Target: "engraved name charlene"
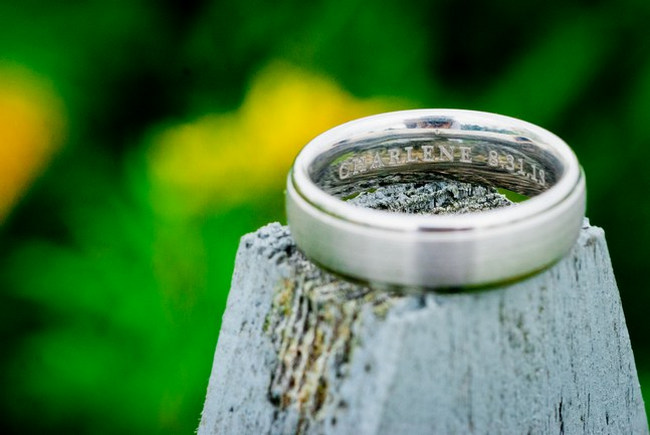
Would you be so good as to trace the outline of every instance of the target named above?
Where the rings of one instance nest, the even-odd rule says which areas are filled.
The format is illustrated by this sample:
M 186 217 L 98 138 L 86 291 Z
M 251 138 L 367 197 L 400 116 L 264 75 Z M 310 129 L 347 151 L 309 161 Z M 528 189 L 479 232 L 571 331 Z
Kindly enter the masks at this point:
M 478 153 L 469 146 L 447 145 L 438 144 L 436 145 L 422 145 L 395 147 L 364 152 L 348 158 L 340 163 L 338 169 L 338 175 L 341 180 L 373 170 L 389 167 L 394 167 L 414 164 L 431 163 L 452 163 L 482 165 L 507 171 L 517 176 L 531 180 L 542 186 L 546 186 L 546 173 L 541 167 L 522 158 L 506 152 L 494 150 Z

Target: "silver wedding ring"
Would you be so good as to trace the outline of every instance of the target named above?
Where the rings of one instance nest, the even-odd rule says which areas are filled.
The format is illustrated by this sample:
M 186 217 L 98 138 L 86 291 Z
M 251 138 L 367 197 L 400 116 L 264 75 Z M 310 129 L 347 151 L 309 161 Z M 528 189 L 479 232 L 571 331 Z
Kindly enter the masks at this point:
M 288 176 L 286 202 L 289 227 L 298 246 L 314 263 L 349 278 L 382 285 L 433 289 L 482 286 L 522 278 L 547 267 L 566 255 L 577 239 L 585 213 L 585 178 L 575 155 L 566 143 L 549 131 L 524 121 L 495 114 L 461 110 L 423 109 L 382 114 L 352 121 L 332 129 L 315 138 L 300 151 Z M 505 189 L 526 196 L 527 200 L 502 208 L 456 215 L 419 215 L 364 208 L 347 202 L 345 198 L 389 184 L 415 180 L 421 182 L 437 180 L 441 177 Z

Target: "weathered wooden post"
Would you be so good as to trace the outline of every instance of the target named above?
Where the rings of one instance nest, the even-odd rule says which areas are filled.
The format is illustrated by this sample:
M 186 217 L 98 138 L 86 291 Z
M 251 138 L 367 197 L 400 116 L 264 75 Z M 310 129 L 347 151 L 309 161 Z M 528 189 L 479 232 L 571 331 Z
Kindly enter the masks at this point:
M 574 152 L 557 136 L 532 124 L 499 115 L 468 111 L 427 109 L 376 115 L 332 129 L 310 142 L 295 160 L 287 186 L 287 215 L 293 233 L 275 223 L 242 238 L 200 426 L 199 434 L 552 434 L 649 434 L 630 342 L 603 232 L 584 221 L 585 180 Z M 370 287 L 337 278 L 311 263 L 301 252 L 335 271 L 382 285 Z M 491 185 L 532 198 L 514 206 Z M 469 291 L 474 286 L 498 283 L 498 288 Z M 429 291 L 443 288 L 461 289 L 457 293 Z M 453 214 L 437 217 L 413 214 Z
M 646 434 L 648 428 L 633 356 L 603 231 L 586 223 L 571 253 L 550 269 L 528 279 L 494 289 L 469 293 L 391 294 L 344 281 L 316 267 L 297 250 L 287 228 L 274 223 L 242 238 L 198 434 L 275 434 L 296 433 L 355 434 L 494 433 L 532 434 L 561 433 Z M 462 209 L 463 191 L 451 197 Z M 497 198 L 484 207 L 494 206 Z

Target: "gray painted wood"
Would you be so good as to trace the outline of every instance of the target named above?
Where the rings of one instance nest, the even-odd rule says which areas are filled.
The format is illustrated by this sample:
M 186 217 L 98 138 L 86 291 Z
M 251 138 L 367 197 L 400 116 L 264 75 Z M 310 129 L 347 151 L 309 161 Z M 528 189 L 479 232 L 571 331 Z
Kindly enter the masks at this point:
M 455 294 L 395 295 L 354 285 L 323 272 L 306 260 L 296 248 L 286 227 L 274 223 L 242 238 L 198 434 L 261 434 L 310 433 L 339 434 L 415 434 L 434 433 L 457 434 L 550 434 L 648 434 L 648 427 L 629 339 L 603 231 L 586 223 L 572 252 L 553 267 L 529 279 L 487 291 Z

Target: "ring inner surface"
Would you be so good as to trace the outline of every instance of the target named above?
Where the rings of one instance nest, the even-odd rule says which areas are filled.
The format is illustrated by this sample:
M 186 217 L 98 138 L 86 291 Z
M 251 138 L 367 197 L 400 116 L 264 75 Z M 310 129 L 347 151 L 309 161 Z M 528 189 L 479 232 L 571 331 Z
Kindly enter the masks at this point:
M 537 143 L 527 137 L 500 133 L 453 130 L 415 128 L 391 130 L 359 136 L 339 142 L 317 157 L 309 167 L 309 175 L 312 181 L 324 191 L 339 198 L 345 198 L 361 191 L 397 183 L 424 182 L 451 179 L 509 190 L 525 197 L 533 197 L 549 189 L 562 177 L 564 169 L 560 160 L 547 145 Z

